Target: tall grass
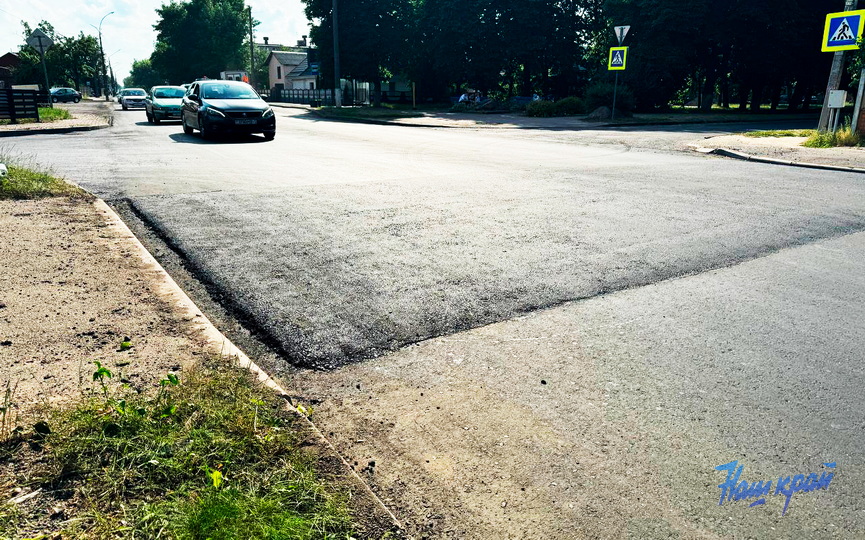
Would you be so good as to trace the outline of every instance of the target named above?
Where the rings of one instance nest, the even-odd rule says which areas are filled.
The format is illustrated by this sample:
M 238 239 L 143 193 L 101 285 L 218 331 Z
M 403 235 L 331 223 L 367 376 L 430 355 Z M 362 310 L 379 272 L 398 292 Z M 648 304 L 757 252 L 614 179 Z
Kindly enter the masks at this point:
M 816 132 L 806 139 L 802 144 L 803 146 L 815 148 L 846 147 L 863 146 L 865 139 L 859 134 L 853 131 L 851 126 L 848 124 L 836 131 L 822 131 Z
M 0 178 L 0 199 L 31 199 L 57 196 L 80 197 L 90 197 L 86 192 L 54 176 L 34 163 L 33 160 L 20 155 L 16 155 L 4 148 L 0 148 L 0 163 L 6 164 L 8 171 L 8 176 Z

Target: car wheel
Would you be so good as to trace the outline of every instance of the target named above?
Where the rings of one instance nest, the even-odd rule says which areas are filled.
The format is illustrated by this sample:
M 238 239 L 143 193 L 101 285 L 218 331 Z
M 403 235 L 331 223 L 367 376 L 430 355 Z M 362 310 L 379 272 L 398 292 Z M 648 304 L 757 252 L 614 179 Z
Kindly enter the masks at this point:
M 127 111 L 128 109 L 127 105 L 124 103 L 122 103 L 122 110 Z
M 55 96 L 52 97 L 52 101 L 53 103 L 57 103 L 59 102 L 59 98 Z
M 199 115 L 198 124 L 199 122 L 199 128 L 200 134 L 202 139 L 210 139 L 211 137 L 210 129 L 206 125 L 205 119 Z
M 269 141 L 272 140 L 274 140 L 276 132 L 274 131 L 272 132 L 264 132 L 263 134 L 265 139 Z
M 146 113 L 146 117 L 148 122 L 150 123 L 154 123 L 154 117 L 151 113 L 147 112 Z
M 186 122 L 185 117 L 183 115 L 181 119 L 183 132 L 188 135 L 192 134 L 193 132 L 193 128 L 189 127 Z
M 76 103 L 80 102 L 80 98 L 79 97 L 75 97 L 73 100 L 74 103 Z
M 160 122 L 160 118 L 154 114 L 153 115 L 153 123 L 155 124 L 159 124 Z

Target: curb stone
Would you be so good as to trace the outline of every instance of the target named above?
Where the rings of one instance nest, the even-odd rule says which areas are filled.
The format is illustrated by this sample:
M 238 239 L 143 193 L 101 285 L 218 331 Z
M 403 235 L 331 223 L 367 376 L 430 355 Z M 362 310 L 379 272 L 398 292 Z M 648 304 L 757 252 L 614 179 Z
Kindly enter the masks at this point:
M 708 148 L 695 145 L 689 145 L 693 151 L 704 154 L 712 154 L 735 159 L 769 164 L 789 166 L 843 172 L 849 172 L 865 174 L 865 168 L 850 167 L 785 160 L 757 156 L 722 148 Z
M 161 297 L 175 306 L 189 323 L 202 333 L 208 343 L 223 356 L 233 357 L 240 367 L 248 370 L 255 376 L 257 381 L 271 389 L 281 398 L 285 399 L 288 409 L 305 422 L 316 438 L 332 453 L 339 458 L 345 471 L 350 473 L 352 481 L 363 490 L 390 521 L 395 532 L 403 531 L 403 527 L 395 516 L 317 427 L 307 416 L 299 412 L 287 391 L 281 386 L 217 329 L 131 231 L 114 210 L 103 199 L 96 199 L 94 203 L 95 208 L 106 216 L 109 228 L 117 232 L 119 238 L 128 240 L 137 251 L 146 271 L 152 273 L 156 292 Z

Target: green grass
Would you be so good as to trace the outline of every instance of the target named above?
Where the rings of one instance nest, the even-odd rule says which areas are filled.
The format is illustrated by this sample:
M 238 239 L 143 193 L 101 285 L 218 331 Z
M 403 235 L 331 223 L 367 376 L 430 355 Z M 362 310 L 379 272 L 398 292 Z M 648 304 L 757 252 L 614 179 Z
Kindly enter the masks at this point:
M 808 137 L 814 134 L 817 130 L 809 129 L 795 129 L 793 130 L 772 130 L 752 131 L 743 133 L 744 136 L 757 138 L 772 137 Z
M 56 108 L 38 107 L 39 112 L 40 122 L 44 123 L 48 123 L 61 120 L 71 119 L 72 117 L 69 110 L 57 107 Z M 36 119 L 22 119 L 17 122 L 20 124 L 31 123 L 35 123 Z M 9 120 L 0 120 L 0 125 L 6 125 L 12 122 Z
M 837 131 L 833 132 L 814 131 L 802 144 L 804 146 L 814 148 L 849 147 L 865 145 L 865 138 L 854 132 L 848 124 Z
M 9 155 L 0 148 L 0 163 L 6 164 L 8 171 L 8 176 L 0 179 L 0 199 L 32 199 L 56 196 L 81 197 L 89 197 L 87 193 L 79 188 L 73 186 L 43 170 L 41 170 L 30 161 L 19 157 Z
M 46 420 L 52 432 L 42 440 L 34 433 L 29 439 L 41 443 L 44 465 L 27 473 L 28 490 L 40 486 L 49 491 L 71 493 L 76 509 L 74 517 L 58 524 L 64 537 L 110 538 L 239 539 L 323 539 L 351 537 L 351 523 L 344 497 L 318 479 L 312 457 L 300 449 L 307 429 L 301 420 L 285 410 L 285 404 L 269 390 L 254 383 L 248 372 L 216 363 L 185 374 L 182 380 L 168 376 L 157 394 L 148 397 L 116 390 L 105 371 L 101 371 L 99 398 L 91 398 L 69 410 L 54 410 Z M 21 516 L 0 505 L 0 539 L 22 527 Z

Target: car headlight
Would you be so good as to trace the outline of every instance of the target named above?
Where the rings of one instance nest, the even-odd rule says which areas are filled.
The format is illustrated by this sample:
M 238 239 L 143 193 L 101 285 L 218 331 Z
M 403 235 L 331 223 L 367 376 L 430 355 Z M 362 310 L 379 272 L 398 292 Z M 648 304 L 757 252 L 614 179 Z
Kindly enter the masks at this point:
M 225 118 L 226 116 L 223 112 L 217 109 L 213 108 L 207 108 L 207 113 L 213 116 L 217 116 L 220 117 Z
M 162 107 L 158 105 L 155 103 L 152 104 L 152 109 L 155 110 L 162 110 Z
M 273 116 L 274 112 L 272 108 L 268 107 L 262 114 L 262 118 L 269 118 Z

